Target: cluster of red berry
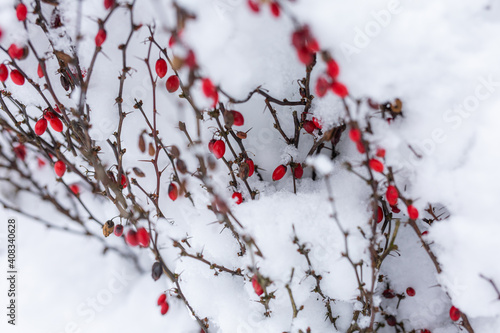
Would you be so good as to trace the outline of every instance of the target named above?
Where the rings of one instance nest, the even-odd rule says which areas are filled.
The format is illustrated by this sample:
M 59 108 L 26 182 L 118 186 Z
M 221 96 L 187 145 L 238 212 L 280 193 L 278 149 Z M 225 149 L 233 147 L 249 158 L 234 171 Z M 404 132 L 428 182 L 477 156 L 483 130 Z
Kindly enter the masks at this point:
M 164 315 L 168 312 L 169 308 L 169 304 L 167 303 L 166 298 L 167 298 L 165 293 L 164 293 L 159 296 L 157 301 L 157 305 L 161 307 L 161 309 L 160 311 L 162 315 Z
M 166 81 L 166 88 L 169 93 L 173 93 L 173 92 L 177 91 L 180 85 L 180 81 L 178 76 L 174 74 L 169 77 Z M 159 58 L 156 62 L 155 66 L 155 70 L 159 78 L 163 78 L 167 74 L 168 68 L 166 60 L 162 58 Z
M 149 247 L 150 241 L 150 235 L 148 231 L 144 227 L 140 227 L 136 231 L 130 228 L 125 237 L 127 244 L 133 247 L 140 245 L 142 247 Z M 123 226 L 119 224 L 115 226 L 114 234 L 119 237 L 123 234 Z
M 278 2 L 274 1 L 266 1 L 269 3 L 269 7 L 272 15 L 275 17 L 279 17 L 281 12 L 281 8 Z M 263 1 L 257 0 L 248 0 L 247 3 L 252 12 L 256 13 L 260 12 Z

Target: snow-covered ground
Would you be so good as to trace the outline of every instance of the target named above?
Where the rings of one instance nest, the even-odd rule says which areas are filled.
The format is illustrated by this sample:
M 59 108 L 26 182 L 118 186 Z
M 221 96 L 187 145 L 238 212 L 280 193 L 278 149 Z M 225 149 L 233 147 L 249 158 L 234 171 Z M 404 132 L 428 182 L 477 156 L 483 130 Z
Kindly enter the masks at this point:
M 369 97 L 381 103 L 401 98 L 404 115 L 390 124 L 378 118 L 372 121 L 371 145 L 386 148 L 386 165 L 393 166 L 398 186 L 420 211 L 420 217 L 430 218 L 423 210 L 431 203 L 450 217 L 429 226 L 419 219 L 418 223 L 444 271 L 439 275 L 407 221 L 405 206 L 400 203 L 402 223 L 396 241 L 398 249 L 384 261 L 380 273 L 384 276 L 376 289 L 381 308 L 404 324 L 405 333 L 427 329 L 434 333 L 453 333 L 462 330 L 447 314 L 453 304 L 467 315 L 476 333 L 500 333 L 500 300 L 488 277 L 500 287 L 500 264 L 496 256 L 500 251 L 500 222 L 494 213 L 500 202 L 500 150 L 496 148 L 500 138 L 500 48 L 496 39 L 500 32 L 500 3 L 495 1 L 335 0 L 308 0 L 282 1 L 282 15 L 276 19 L 264 4 L 259 14 L 252 13 L 244 0 L 180 0 L 176 2 L 197 16 L 187 23 L 181 40 L 194 50 L 201 72 L 230 95 L 241 99 L 259 85 L 277 99 L 300 100 L 297 82 L 305 73 L 290 42 L 294 26 L 290 15 L 309 27 L 323 49 L 329 50 L 340 66 L 340 78 L 354 98 Z M 249 185 L 259 191 L 258 200 L 252 201 L 246 191 L 241 206 L 231 202 L 228 171 L 220 160 L 211 180 L 216 192 L 229 202 L 232 211 L 244 227 L 241 232 L 254 238 L 264 256 L 238 256 L 239 246 L 229 231 L 216 222 L 216 216 L 205 208 L 212 201 L 194 178 L 186 176 L 197 209 L 184 197 L 172 203 L 167 194 L 171 171 L 167 157 L 160 158 L 160 165 L 169 167 L 163 176 L 160 205 L 168 220 L 157 221 L 162 256 L 178 275 L 185 296 L 201 318 L 209 318 L 211 332 L 306 332 L 346 332 L 359 302 L 355 272 L 341 253 L 345 251 L 344 237 L 333 220 L 324 178 L 312 181 L 312 169 L 307 167 L 294 195 L 290 170 L 281 181 L 273 182 L 270 175 L 277 166 L 291 159 L 304 163 L 314 137 L 302 131 L 299 149 L 286 147 L 261 96 L 255 95 L 249 102 L 239 105 L 222 102 L 245 115 L 246 146 L 265 181 L 250 176 Z M 50 230 L 15 212 L 1 210 L 0 268 L 7 264 L 5 220 L 13 216 L 18 222 L 18 325 L 12 328 L 1 313 L 1 331 L 49 333 L 90 332 L 200 332 L 181 301 L 169 296 L 170 311 L 162 317 L 155 299 L 174 286 L 163 277 L 154 283 L 149 270 L 155 258 L 146 250 L 135 249 L 145 273 L 140 274 L 130 262 L 110 252 L 102 256 L 103 244 L 81 236 Z M 105 141 L 116 131 L 118 79 L 122 64 L 118 46 L 129 36 L 128 12 L 121 7 L 106 24 L 108 36 L 95 66 L 87 100 L 92 110 L 92 135 L 103 150 L 100 158 L 111 164 L 115 158 Z M 367 229 L 370 216 L 370 187 L 344 167 L 344 162 L 359 163 L 363 158 L 345 132 L 336 149 L 341 153 L 331 164 L 330 181 L 340 224 L 349 231 L 348 246 L 352 260 L 364 260 L 365 282 L 370 284 L 368 243 L 357 228 Z M 152 165 L 139 160 L 150 159 L 137 148 L 138 135 L 147 127 L 140 113 L 133 109 L 134 99 L 142 100 L 149 116 L 152 112 L 151 85 L 143 59 L 147 56 L 147 29 L 144 25 L 131 39 L 127 62 L 134 69 L 125 82 L 124 109 L 129 113 L 124 122 L 124 169 L 140 167 L 148 176 L 137 181 L 151 192 L 156 184 Z M 194 113 L 186 103 L 165 90 L 165 79 L 173 73 L 170 67 L 166 78 L 159 79 L 157 100 L 159 126 L 164 142 L 178 145 L 190 172 L 196 168 L 195 149 L 188 149 L 186 137 L 177 129 L 179 121 L 186 122 L 189 131 L 195 133 Z M 156 23 L 158 41 L 166 47 L 175 20 L 170 1 L 138 0 L 134 12 L 136 24 Z M 93 53 L 97 18 L 107 14 L 100 0 L 87 0 L 83 2 L 82 40 L 79 55 L 83 67 L 88 67 Z M 313 100 L 311 112 L 331 128 L 346 116 L 340 99 L 331 93 Z M 15 17 L 12 0 L 0 1 L 1 46 L 27 39 Z M 59 225 L 68 224 L 54 209 L 26 195 L 13 196 L 8 187 L 2 187 L 0 196 Z M 321 288 L 330 297 L 337 330 L 325 317 L 325 307 L 319 295 L 311 292 L 317 282 L 305 273 L 310 267 L 293 242 L 294 230 L 300 242 L 310 249 L 311 267 L 322 276 Z M 231 269 L 244 268 L 245 278 L 222 272 L 217 277 L 207 265 L 180 255 L 171 242 L 189 236 L 190 253 L 203 252 L 205 259 Z M 271 317 L 263 316 L 264 309 L 252 287 L 247 267 L 256 265 L 260 273 L 273 281 L 267 291 L 277 291 L 270 303 Z M 82 198 L 103 222 L 119 214 L 113 205 L 95 197 L 82 185 Z M 28 112 L 38 117 L 41 100 L 29 86 L 18 87 L 7 81 L 7 88 L 28 105 Z M 76 33 L 76 1 L 66 0 L 60 6 L 70 37 Z M 65 202 L 69 202 L 49 165 L 36 172 Z M 283 130 L 292 136 L 294 126 L 291 107 L 276 108 Z M 388 286 L 400 295 L 411 286 L 417 293 L 400 301 L 380 296 Z M 203 148 L 213 136 L 215 121 L 203 121 Z M 194 101 L 207 109 L 212 103 L 201 94 L 201 84 L 195 82 Z M 45 38 L 35 27 L 31 27 L 36 48 L 47 49 Z M 36 59 L 30 57 L 20 64 L 31 76 L 36 74 Z M 291 288 L 297 306 L 305 306 L 294 319 L 286 284 Z M 0 301 L 5 312 L 7 283 L 0 278 Z M 326 66 L 320 60 L 311 75 L 314 83 Z M 66 106 L 76 106 L 77 92 L 63 100 Z M 47 66 L 56 79 L 57 61 L 48 59 Z M 363 108 L 353 116 L 362 123 L 369 108 Z M 127 245 L 111 236 L 105 241 L 126 249 Z M 61 49 L 68 47 L 67 41 L 53 34 Z M 79 178 L 70 172 L 63 177 L 69 184 Z M 151 202 L 143 197 L 139 202 L 153 210 Z M 172 50 L 183 56 L 186 50 L 178 46 Z M 394 328 L 386 326 L 377 332 L 395 332 Z M 90 225 L 92 232 L 101 233 L 99 226 Z M 160 53 L 155 49 L 151 67 Z M 36 159 L 27 162 L 36 170 Z M 187 71 L 181 71 L 181 79 L 186 79 Z M 59 85 L 56 92 L 65 95 Z

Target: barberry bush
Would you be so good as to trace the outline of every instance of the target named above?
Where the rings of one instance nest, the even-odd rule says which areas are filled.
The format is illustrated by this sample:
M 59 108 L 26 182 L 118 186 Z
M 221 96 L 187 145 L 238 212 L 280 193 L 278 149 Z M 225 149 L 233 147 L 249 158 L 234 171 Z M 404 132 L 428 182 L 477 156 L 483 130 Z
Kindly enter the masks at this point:
M 351 4 L 323 0 L 173 1 L 115 0 L 71 1 L 34 0 L 28 1 L 3 1 L 1 29 L 0 162 L 2 189 L 0 203 L 13 213 L 54 229 L 97 239 L 105 250 L 119 254 L 158 284 L 158 315 L 165 315 L 165 326 L 150 331 L 169 330 L 171 307 L 193 318 L 184 322 L 183 332 L 226 332 L 494 332 L 499 319 L 498 265 L 484 257 L 499 244 L 481 245 L 483 235 L 457 247 L 469 230 L 488 230 L 490 217 L 484 214 L 475 229 L 458 227 L 478 222 L 462 204 L 471 198 L 454 192 L 469 191 L 470 173 L 484 170 L 474 165 L 475 147 L 463 139 L 441 140 L 445 134 L 431 111 L 444 107 L 453 88 L 441 88 L 462 63 L 448 70 L 448 58 L 435 60 L 417 52 L 399 52 L 391 40 L 404 41 L 394 30 L 414 36 L 405 23 L 400 2 L 365 3 L 366 10 Z M 358 29 L 351 44 L 345 42 L 349 35 L 346 26 L 369 22 Z M 463 125 L 465 134 L 473 142 L 475 124 L 482 122 L 474 118 L 473 125 Z M 457 80 L 478 77 L 472 69 Z M 374 19 L 358 18 L 371 11 Z M 464 89 L 457 89 L 458 98 L 464 98 Z M 373 26 L 389 31 L 374 33 Z M 447 80 L 436 77 L 440 70 Z M 424 10 L 434 13 L 431 4 Z

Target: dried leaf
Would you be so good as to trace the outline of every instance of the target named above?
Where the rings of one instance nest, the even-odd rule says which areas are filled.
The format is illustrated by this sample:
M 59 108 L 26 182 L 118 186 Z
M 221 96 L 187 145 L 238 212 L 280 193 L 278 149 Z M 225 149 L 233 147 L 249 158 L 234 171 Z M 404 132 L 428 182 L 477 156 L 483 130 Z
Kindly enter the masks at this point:
M 154 281 L 157 281 L 161 276 L 163 272 L 161 265 L 159 262 L 155 262 L 152 267 L 152 277 Z
M 184 196 L 185 194 L 185 190 L 187 187 L 187 182 L 184 178 L 184 180 L 182 180 L 179 188 L 179 196 Z
M 246 139 L 247 137 L 247 133 L 240 131 L 239 130 L 236 134 L 237 137 L 241 139 Z
M 209 156 L 207 159 L 208 168 L 211 170 L 215 170 L 217 165 L 215 158 L 213 156 Z
M 155 154 L 155 149 L 153 143 L 150 142 L 148 148 L 148 152 L 150 156 L 154 156 Z
M 329 131 L 325 132 L 323 137 L 325 141 L 330 141 L 333 137 L 334 136 L 335 128 L 331 129 Z
M 170 147 L 170 152 L 175 158 L 179 158 L 180 154 L 180 151 L 177 146 L 174 145 Z
M 134 166 L 133 171 L 136 175 L 136 176 L 141 177 L 145 177 L 145 176 L 144 172 L 140 169 L 136 167 L 135 168 Z
M 250 171 L 249 165 L 245 162 L 244 162 L 240 165 L 239 172 L 239 176 L 243 181 L 247 179 L 249 174 L 249 169 Z
M 70 84 L 69 80 L 63 75 L 62 76 L 61 74 L 60 79 L 61 84 L 65 91 L 69 91 L 70 87 L 71 87 Z
M 110 220 L 108 220 L 103 226 L 103 234 L 106 238 L 107 237 L 113 232 L 114 228 L 114 222 Z
M 145 140 L 144 139 L 143 135 L 142 133 L 139 137 L 139 143 L 138 143 L 140 151 L 143 153 L 145 152 L 146 148 Z
M 391 104 L 391 110 L 395 113 L 401 113 L 402 109 L 402 101 L 398 98 L 397 98 L 394 103 Z
M 176 165 L 177 169 L 180 173 L 185 174 L 187 173 L 187 169 L 186 165 L 184 161 L 180 159 L 177 159 L 176 161 Z
M 184 63 L 184 59 L 177 56 L 174 56 L 172 60 L 172 66 L 173 70 L 177 70 L 176 71 L 181 69 Z
M 232 112 L 226 112 L 224 113 L 224 117 L 225 127 L 227 128 L 231 128 L 233 126 L 234 122 L 234 116 Z

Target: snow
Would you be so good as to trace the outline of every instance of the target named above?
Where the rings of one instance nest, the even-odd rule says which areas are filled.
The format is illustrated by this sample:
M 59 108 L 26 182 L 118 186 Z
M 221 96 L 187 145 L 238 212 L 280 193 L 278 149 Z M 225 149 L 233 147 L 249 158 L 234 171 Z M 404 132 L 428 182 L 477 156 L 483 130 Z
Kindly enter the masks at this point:
M 496 257 L 500 250 L 498 219 L 494 214 L 500 200 L 499 149 L 500 68 L 498 61 L 500 50 L 495 37 L 500 34 L 499 4 L 489 1 L 439 1 L 357 0 L 349 1 L 299 0 L 282 2 L 284 13 L 290 13 L 309 26 L 322 47 L 330 50 L 342 69 L 339 78 L 355 98 L 368 97 L 381 103 L 401 98 L 404 115 L 391 123 L 371 117 L 372 134 L 367 136 L 372 150 L 382 146 L 387 152 L 384 164 L 394 167 L 396 182 L 406 198 L 412 198 L 422 217 L 431 218 L 424 210 L 430 205 L 445 208 L 450 217 L 429 226 L 421 219 L 417 222 L 444 271 L 439 275 L 407 221 L 404 204 L 398 217 L 402 221 L 396 242 L 398 248 L 382 264 L 375 303 L 404 323 L 406 331 L 426 328 L 435 333 L 460 333 L 460 328 L 447 315 L 452 304 L 468 315 L 476 333 L 500 333 L 500 300 L 488 278 L 500 286 L 500 266 Z M 163 156 L 158 163 L 167 168 L 161 179 L 160 206 L 168 219 L 155 220 L 163 259 L 179 277 L 183 292 L 198 315 L 210 321 L 210 332 L 297 332 L 311 327 L 312 332 L 345 332 L 351 323 L 353 311 L 362 310 L 354 269 L 344 256 L 344 236 L 331 215 L 336 212 L 340 224 L 349 234 L 347 247 L 354 262 L 362 261 L 364 283 L 371 285 L 369 242 L 359 231 L 370 234 L 371 192 L 365 182 L 345 168 L 345 161 L 358 166 L 364 159 L 345 133 L 336 148 L 340 154 L 332 163 L 329 151 L 305 159 L 314 137 L 302 131 L 299 148 L 288 146 L 273 126 L 274 121 L 261 96 L 255 95 L 245 104 L 232 104 L 220 97 L 226 108 L 241 111 L 246 124 L 237 130 L 249 131 L 244 145 L 265 180 L 249 177 L 249 185 L 259 193 L 254 201 L 244 187 L 242 205 L 232 202 L 227 168 L 219 161 L 208 182 L 229 205 L 243 227 L 237 231 L 254 239 L 264 257 L 248 253 L 240 258 L 240 247 L 230 231 L 217 221 L 218 217 L 205 208 L 213 202 L 196 178 L 184 175 L 196 207 L 185 197 L 172 202 L 166 192 L 172 178 L 170 161 Z M 134 249 L 145 272 L 139 273 L 130 262 L 113 253 L 102 254 L 103 245 L 95 240 L 47 229 L 20 214 L 1 209 L 1 218 L 16 217 L 19 227 L 19 326 L 14 329 L 1 320 L 1 332 L 102 332 L 107 331 L 200 332 L 182 301 L 174 297 L 173 284 L 164 277 L 154 283 L 149 274 L 154 258 L 147 250 Z M 278 99 L 300 100 L 297 81 L 305 75 L 289 39 L 296 25 L 284 14 L 276 20 L 265 5 L 258 15 L 251 12 L 244 1 L 177 0 L 197 17 L 187 22 L 181 41 L 195 52 L 201 74 L 238 100 L 260 86 Z M 108 36 L 93 72 L 87 100 L 93 113 L 91 134 L 102 149 L 100 157 L 110 166 L 115 159 L 106 139 L 113 139 L 119 114 L 115 101 L 122 64 L 119 46 L 129 36 L 128 12 L 120 7 L 106 24 Z M 136 179 L 150 193 L 157 185 L 149 155 L 141 153 L 137 144 L 140 133 L 147 128 L 141 113 L 133 108 L 136 99 L 143 101 L 146 114 L 152 118 L 152 90 L 146 62 L 148 29 L 144 26 L 131 38 L 127 61 L 132 68 L 125 82 L 123 110 L 131 113 L 125 118 L 122 145 L 128 149 L 123 161 L 126 172 L 138 166 L 148 177 Z M 196 155 L 208 156 L 207 142 L 214 137 L 217 124 L 206 116 L 202 124 L 203 147 L 187 148 L 187 140 L 177 127 L 182 120 L 194 137 L 197 119 L 187 103 L 164 90 L 165 81 L 173 72 L 169 65 L 168 75 L 157 82 L 158 122 L 163 142 L 178 146 L 191 174 L 197 167 Z M 176 21 L 169 2 L 140 0 L 134 13 L 137 23 L 155 23 L 159 44 L 166 45 Z M 82 34 L 78 53 L 83 67 L 88 69 L 93 53 L 97 19 L 107 15 L 100 0 L 83 1 Z M 25 194 L 12 195 L 12 190 L 2 182 L 1 197 L 60 226 L 74 226 L 53 208 Z M 311 113 L 323 121 L 325 131 L 341 123 L 346 116 L 341 100 L 331 93 L 313 100 Z M 14 0 L 1 0 L 2 47 L 27 38 L 12 12 Z M 326 319 L 324 300 L 314 290 L 317 281 L 307 273 L 310 267 L 293 242 L 294 234 L 310 251 L 311 267 L 322 276 L 321 290 L 332 299 L 333 317 L 339 316 L 336 328 Z M 66 51 L 76 33 L 77 1 L 60 1 L 68 37 L 51 34 L 57 46 Z M 230 269 L 243 268 L 244 277 L 215 272 L 202 262 L 180 256 L 172 241 L 189 237 L 189 254 L 202 253 L 205 259 Z M 270 303 L 271 317 L 264 317 L 264 309 L 251 285 L 252 267 L 272 282 L 267 291 L 276 291 Z M 30 115 L 38 118 L 43 100 L 27 85 L 18 88 L 8 80 L 5 87 L 26 104 Z M 291 171 L 278 183 L 270 180 L 274 168 L 291 160 L 308 164 L 294 194 Z M 82 199 L 102 221 L 118 215 L 117 209 L 82 186 Z M 47 68 L 57 94 L 66 107 L 76 107 L 81 92 L 77 89 L 69 97 L 59 84 L 56 58 L 48 57 Z M 61 183 L 56 183 L 50 164 L 39 171 L 33 159 L 27 163 L 67 206 L 71 204 Z M 300 107 L 275 106 L 282 129 L 293 137 L 293 112 Z M 379 295 L 388 286 L 400 295 L 410 286 L 417 292 L 414 297 L 387 299 Z M 46 52 L 49 46 L 41 30 L 29 25 L 35 47 Z M 162 317 L 155 301 L 164 290 L 169 294 L 170 313 Z M 192 99 L 201 107 L 211 106 L 196 82 Z M 31 76 L 36 75 L 36 59 L 31 55 L 19 65 Z M 295 319 L 285 285 L 290 285 L 297 306 L 304 306 Z M 352 114 L 362 127 L 371 111 L 364 106 Z M 5 227 L 1 229 L 0 263 L 6 263 Z M 151 201 L 134 189 L 140 204 L 155 211 Z M 320 60 L 312 73 L 312 83 L 326 69 Z M 6 281 L 0 279 L 1 303 L 6 304 Z M 127 246 L 111 236 L 105 241 L 126 250 Z M 168 54 L 184 55 L 186 50 L 178 44 Z M 369 327 L 370 317 L 358 317 L 358 326 Z M 64 176 L 68 184 L 79 179 L 72 172 Z M 324 181 L 329 181 L 333 192 L 333 207 Z M 98 224 L 88 224 L 94 234 L 102 233 Z M 52 6 L 43 4 L 44 12 L 50 16 Z M 79 166 L 84 160 L 66 154 Z M 155 48 L 149 66 L 153 66 L 158 53 Z M 312 181 L 312 167 L 319 178 Z M 394 332 L 387 326 L 378 332 Z M 180 79 L 188 78 L 183 68 Z M 227 148 L 225 158 L 233 158 Z

